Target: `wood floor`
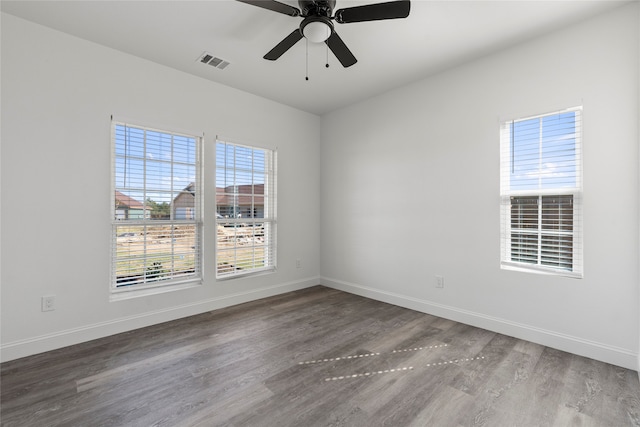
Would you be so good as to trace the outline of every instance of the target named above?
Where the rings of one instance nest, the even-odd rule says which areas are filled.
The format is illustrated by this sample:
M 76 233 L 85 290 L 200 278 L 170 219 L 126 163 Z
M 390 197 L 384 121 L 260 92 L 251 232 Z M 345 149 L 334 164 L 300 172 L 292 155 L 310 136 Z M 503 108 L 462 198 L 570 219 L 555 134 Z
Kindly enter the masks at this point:
M 392 426 L 640 426 L 640 388 L 636 372 L 455 322 L 319 286 L 126 333 L 5 363 L 1 367 L 1 425 L 6 426 Z

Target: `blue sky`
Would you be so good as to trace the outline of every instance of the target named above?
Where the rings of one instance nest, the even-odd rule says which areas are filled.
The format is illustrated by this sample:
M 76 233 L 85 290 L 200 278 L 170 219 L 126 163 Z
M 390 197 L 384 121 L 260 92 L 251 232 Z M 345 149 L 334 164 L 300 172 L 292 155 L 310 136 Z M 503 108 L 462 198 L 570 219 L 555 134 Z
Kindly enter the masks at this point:
M 579 126 L 576 122 L 576 111 L 571 111 L 542 117 L 522 120 L 514 122 L 511 131 L 511 150 L 510 154 L 512 163 L 510 179 L 510 190 L 525 190 L 559 188 L 572 188 L 577 186 L 578 173 L 576 161 L 576 144 Z
M 196 138 L 116 124 L 115 129 L 115 186 L 117 190 L 141 202 L 150 199 L 158 203 L 170 203 L 176 195 L 196 179 Z M 216 187 L 225 187 L 237 185 L 264 184 L 266 169 L 265 150 L 236 145 L 218 141 L 216 145 Z
M 115 129 L 115 186 L 117 190 L 141 202 L 149 198 L 159 203 L 164 202 L 170 203 L 175 196 L 192 182 L 196 181 L 196 138 L 130 127 L 118 124 Z
M 216 187 L 221 188 L 236 185 L 264 184 L 265 180 L 265 151 L 261 149 L 255 149 L 250 147 L 240 146 L 218 141 L 216 145 Z

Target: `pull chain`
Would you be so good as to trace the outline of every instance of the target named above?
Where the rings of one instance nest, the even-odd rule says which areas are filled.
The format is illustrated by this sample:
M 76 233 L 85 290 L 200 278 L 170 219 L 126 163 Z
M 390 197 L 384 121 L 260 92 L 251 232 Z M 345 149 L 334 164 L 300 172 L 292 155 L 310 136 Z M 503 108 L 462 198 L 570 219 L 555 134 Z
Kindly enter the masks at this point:
M 305 68 L 306 66 L 305 79 L 307 81 L 309 81 L 309 51 L 308 46 L 309 48 L 309 43 L 308 39 L 305 38 Z M 328 44 L 325 43 L 326 47 L 326 62 L 325 67 L 328 68 L 330 67 L 329 62 L 329 48 Z
M 329 68 L 329 64 L 328 60 L 329 56 L 328 54 L 329 50 L 328 44 L 325 43 L 326 49 L 326 68 Z
M 305 38 L 306 52 L 306 73 L 305 80 L 307 81 L 309 80 L 308 71 L 308 39 Z

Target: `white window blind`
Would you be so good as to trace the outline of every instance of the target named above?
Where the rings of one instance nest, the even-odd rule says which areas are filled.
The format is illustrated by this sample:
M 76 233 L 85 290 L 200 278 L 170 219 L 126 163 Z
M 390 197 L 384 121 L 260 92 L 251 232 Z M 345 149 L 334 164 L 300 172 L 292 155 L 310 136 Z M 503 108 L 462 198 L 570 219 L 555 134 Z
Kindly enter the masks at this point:
M 216 144 L 216 211 L 217 225 L 216 252 L 217 278 L 225 278 L 276 269 L 276 151 L 240 145 L 218 140 Z
M 501 265 L 505 268 L 515 267 L 532 271 L 549 272 L 581 278 L 583 270 L 582 255 L 583 250 L 582 227 L 582 193 L 581 108 L 578 107 L 543 115 L 502 122 L 501 128 Z
M 118 292 L 149 288 L 201 280 L 201 202 L 200 167 L 201 137 L 172 133 L 113 121 L 112 127 L 113 164 L 112 219 L 112 292 Z

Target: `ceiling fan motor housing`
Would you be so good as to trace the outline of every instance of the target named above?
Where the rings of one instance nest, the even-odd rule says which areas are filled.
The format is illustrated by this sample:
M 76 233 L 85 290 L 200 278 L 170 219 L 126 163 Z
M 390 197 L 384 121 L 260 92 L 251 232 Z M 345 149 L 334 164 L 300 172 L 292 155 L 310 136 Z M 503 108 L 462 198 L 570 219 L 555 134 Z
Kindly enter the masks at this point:
M 332 12 L 335 6 L 336 0 L 299 0 L 298 3 L 302 13 L 300 14 L 304 17 L 316 15 L 317 16 L 323 16 L 329 18 L 332 16 Z

